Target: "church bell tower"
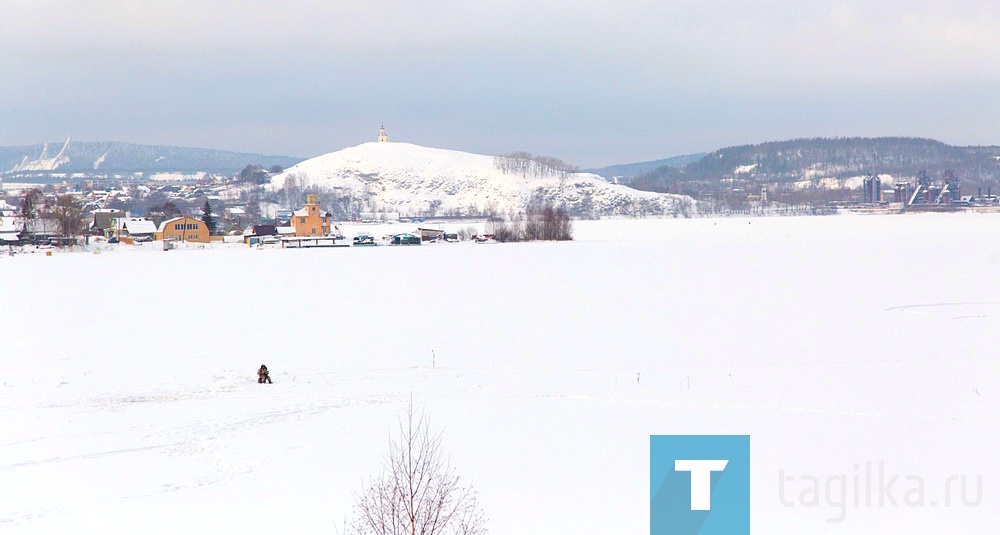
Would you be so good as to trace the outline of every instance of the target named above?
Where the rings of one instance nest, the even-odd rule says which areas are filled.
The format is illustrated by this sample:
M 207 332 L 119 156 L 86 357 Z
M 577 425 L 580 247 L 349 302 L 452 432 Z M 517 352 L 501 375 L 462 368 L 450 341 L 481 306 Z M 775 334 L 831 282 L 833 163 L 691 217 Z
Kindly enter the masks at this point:
M 378 141 L 379 143 L 383 143 L 388 142 L 388 137 L 385 130 L 385 129 L 383 124 L 380 128 L 378 137 Z

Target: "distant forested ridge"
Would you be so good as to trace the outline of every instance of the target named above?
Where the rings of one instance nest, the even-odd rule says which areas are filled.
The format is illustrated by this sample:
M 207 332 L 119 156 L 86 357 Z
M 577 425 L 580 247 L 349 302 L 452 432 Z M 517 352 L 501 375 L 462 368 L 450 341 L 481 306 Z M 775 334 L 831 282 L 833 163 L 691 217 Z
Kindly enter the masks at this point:
M 620 178 L 623 183 L 628 183 L 636 176 L 664 166 L 673 167 L 675 168 L 684 166 L 697 161 L 704 157 L 704 153 L 676 156 L 659 160 L 626 164 L 619 164 L 601 168 L 591 169 L 584 170 L 587 172 L 596 174 L 610 180 L 616 178 Z
M 931 177 L 940 177 L 949 171 L 967 187 L 1000 185 L 1000 146 L 961 147 L 952 146 L 930 139 L 898 137 L 879 138 L 818 138 L 773 142 L 724 148 L 708 154 L 697 161 L 679 168 L 664 166 L 637 176 L 632 185 L 638 189 L 665 192 L 699 190 L 721 182 L 785 183 L 829 179 L 843 179 L 876 173 L 904 177 L 914 177 L 924 171 Z
M 143 172 L 148 173 L 171 172 L 205 172 L 223 174 L 234 174 L 249 164 L 259 165 L 266 168 L 276 165 L 283 167 L 292 166 L 304 159 L 295 157 L 259 154 L 200 148 L 194 148 L 114 142 L 86 142 L 70 141 L 33 145 L 0 147 L 0 174 L 45 173 L 50 172 L 67 173 Z

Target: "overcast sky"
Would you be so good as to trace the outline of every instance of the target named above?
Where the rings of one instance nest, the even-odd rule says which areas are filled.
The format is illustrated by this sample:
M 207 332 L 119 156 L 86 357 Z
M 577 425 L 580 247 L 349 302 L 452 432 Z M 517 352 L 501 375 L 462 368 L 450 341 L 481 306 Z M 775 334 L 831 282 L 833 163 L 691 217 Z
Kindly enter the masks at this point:
M 643 161 L 749 143 L 802 137 L 903 135 L 935 138 L 951 144 L 1000 144 L 1000 10 L 996 1 L 758 1 L 580 0 L 566 1 L 224 0 L 90 1 L 2 0 L 0 16 L 0 145 L 18 145 L 65 139 L 118 141 L 218 148 L 309 157 L 374 140 L 383 121 L 392 140 L 490 154 L 520 150 L 558 157 L 585 167 Z

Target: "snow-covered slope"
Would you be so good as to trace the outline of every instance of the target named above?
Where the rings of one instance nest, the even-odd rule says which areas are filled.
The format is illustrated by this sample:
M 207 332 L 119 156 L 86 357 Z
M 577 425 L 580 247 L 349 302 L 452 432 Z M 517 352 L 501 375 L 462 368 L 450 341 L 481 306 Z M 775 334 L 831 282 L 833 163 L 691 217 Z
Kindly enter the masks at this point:
M 411 401 L 426 413 L 462 483 L 475 485 L 493 535 L 632 535 L 650 533 L 649 435 L 750 434 L 752 442 L 751 506 L 754 535 L 997 534 L 1000 426 L 1000 287 L 993 286 L 1000 257 L 1000 214 L 914 214 L 905 216 L 649 219 L 575 222 L 575 241 L 488 245 L 443 243 L 414 247 L 291 249 L 157 249 L 154 244 L 83 253 L 0 255 L 6 334 L 0 342 L 0 535 L 103 534 L 336 535 L 367 479 L 379 473 L 400 415 Z M 263 363 L 271 369 L 273 385 L 257 385 L 255 371 Z
M 564 176 L 536 177 L 504 173 L 495 166 L 493 157 L 402 143 L 376 143 L 372 142 L 330 153 L 300 163 L 273 178 L 272 183 L 276 189 L 282 188 L 291 177 L 301 187 L 317 186 L 367 201 L 373 210 L 386 210 L 408 215 L 433 214 L 476 215 L 488 212 L 504 214 L 521 212 L 530 199 L 537 195 L 556 204 L 565 203 L 575 215 L 639 215 L 674 212 L 681 202 L 691 202 L 688 197 L 644 192 L 609 183 L 600 176 L 586 173 L 569 173 Z

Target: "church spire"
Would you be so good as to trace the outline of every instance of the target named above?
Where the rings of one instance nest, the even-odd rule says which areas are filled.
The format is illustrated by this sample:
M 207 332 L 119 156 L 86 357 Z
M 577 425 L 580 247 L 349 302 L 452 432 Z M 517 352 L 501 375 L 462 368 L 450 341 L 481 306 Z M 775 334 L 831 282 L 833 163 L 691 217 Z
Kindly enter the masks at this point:
M 387 135 L 383 124 L 380 128 L 378 138 L 378 142 L 383 143 L 388 142 L 388 137 Z

